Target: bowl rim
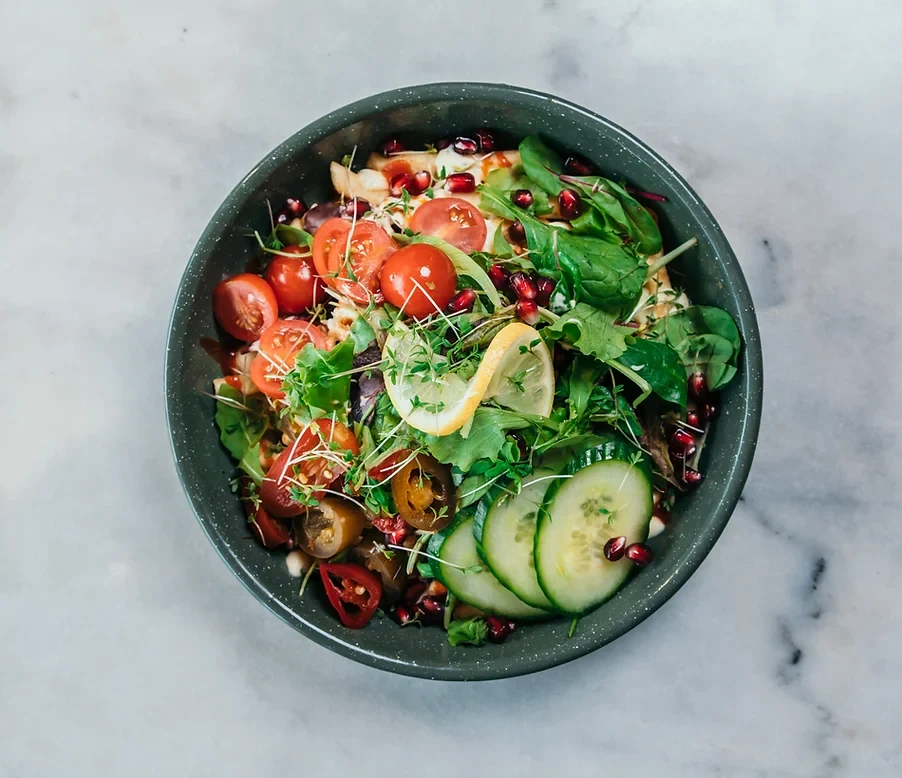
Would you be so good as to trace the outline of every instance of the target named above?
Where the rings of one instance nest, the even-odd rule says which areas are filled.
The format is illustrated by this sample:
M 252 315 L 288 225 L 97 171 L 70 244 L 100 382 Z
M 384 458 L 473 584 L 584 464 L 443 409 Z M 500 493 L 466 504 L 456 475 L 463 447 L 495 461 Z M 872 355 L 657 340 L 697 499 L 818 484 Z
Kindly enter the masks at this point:
M 627 130 L 596 113 L 561 97 L 519 86 L 487 82 L 435 82 L 387 90 L 339 107 L 301 128 L 268 153 L 232 189 L 214 213 L 197 242 L 180 279 L 168 325 L 163 384 L 167 431 L 180 483 L 196 519 L 222 560 L 253 596 L 287 624 L 320 645 L 363 664 L 399 674 L 436 680 L 491 680 L 529 674 L 572 661 L 610 643 L 631 630 L 670 600 L 707 557 L 732 515 L 750 471 L 757 442 L 763 403 L 763 357 L 753 301 L 740 264 L 713 214 L 681 175 L 659 154 Z M 648 596 L 643 607 L 634 609 L 618 626 L 588 640 L 572 641 L 534 653 L 508 657 L 476 668 L 451 665 L 411 663 L 374 652 L 323 630 L 278 601 L 258 579 L 229 553 L 227 545 L 202 516 L 186 482 L 187 466 L 180 455 L 175 427 L 181 412 L 173 352 L 181 347 L 184 336 L 175 328 L 181 312 L 194 297 L 185 290 L 197 263 L 212 252 L 212 247 L 246 199 L 285 162 L 279 151 L 295 150 L 382 110 L 382 106 L 396 108 L 455 98 L 497 98 L 499 90 L 529 102 L 549 102 L 582 116 L 618 135 L 647 155 L 648 162 L 668 178 L 672 189 L 696 212 L 700 222 L 708 221 L 721 237 L 716 256 L 728 273 L 737 308 L 737 325 L 743 338 L 741 379 L 745 408 L 736 452 L 731 467 L 722 484 L 717 505 L 706 525 L 711 528 L 686 552 L 685 561 Z

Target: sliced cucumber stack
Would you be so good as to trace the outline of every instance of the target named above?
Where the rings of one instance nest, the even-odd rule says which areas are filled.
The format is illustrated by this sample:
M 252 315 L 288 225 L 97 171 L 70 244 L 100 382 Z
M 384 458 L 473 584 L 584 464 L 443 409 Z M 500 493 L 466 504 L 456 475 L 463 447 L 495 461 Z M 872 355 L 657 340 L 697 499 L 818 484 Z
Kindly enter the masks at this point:
M 459 600 L 492 614 L 515 619 L 534 619 L 547 616 L 546 612 L 525 603 L 499 582 L 479 556 L 474 531 L 475 517 L 470 513 L 458 517 L 453 524 L 430 539 L 427 552 L 436 559 L 429 560 L 434 574 Z
M 633 565 L 626 558 L 613 563 L 605 558 L 602 548 L 610 538 L 625 536 L 628 544 L 645 541 L 653 506 L 650 463 L 639 450 L 612 434 L 573 459 L 564 471 L 571 478 L 551 481 L 540 510 L 535 539 L 535 566 L 540 586 L 556 610 L 575 616 L 582 615 L 598 606 L 613 595 L 628 577 Z
M 488 495 L 478 504 L 474 528 L 477 544 L 485 561 L 498 580 L 525 602 L 535 607 L 550 610 L 554 607 L 539 585 L 535 570 L 534 555 L 534 540 L 538 514 L 546 491 L 553 480 L 546 477 L 554 475 L 552 470 L 540 469 L 525 478 L 521 492 L 515 496 L 504 493 L 494 499 Z

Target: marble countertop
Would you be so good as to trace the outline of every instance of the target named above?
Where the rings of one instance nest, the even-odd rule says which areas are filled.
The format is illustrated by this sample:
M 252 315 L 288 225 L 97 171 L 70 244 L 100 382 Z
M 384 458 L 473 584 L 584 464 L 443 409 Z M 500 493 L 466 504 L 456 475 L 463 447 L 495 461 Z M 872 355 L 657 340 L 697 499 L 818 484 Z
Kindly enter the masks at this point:
M 437 6 L 402 0 L 390 6 L 340 0 L 287 4 L 261 0 L 124 2 L 44 0 L 0 5 L 0 243 L 3 255 L 0 318 L 10 338 L 5 347 L 0 552 L 0 776 L 349 775 L 391 776 L 410 769 L 430 775 L 595 776 L 615 770 L 645 777 L 894 776 L 902 774 L 902 652 L 900 484 L 900 322 L 896 301 L 902 267 L 895 231 L 902 186 L 901 10 L 897 2 L 701 2 L 484 2 Z M 367 669 L 312 644 L 273 617 L 243 590 L 196 526 L 175 474 L 165 430 L 161 376 L 167 320 L 182 269 L 203 226 L 234 183 L 271 148 L 314 117 L 369 93 L 415 82 L 468 79 L 517 83 L 571 98 L 630 129 L 673 162 L 712 208 L 741 260 L 758 306 L 766 359 L 765 408 L 757 459 L 741 505 L 710 557 L 674 600 L 628 635 L 587 658 L 531 677 L 469 686 L 411 680 Z

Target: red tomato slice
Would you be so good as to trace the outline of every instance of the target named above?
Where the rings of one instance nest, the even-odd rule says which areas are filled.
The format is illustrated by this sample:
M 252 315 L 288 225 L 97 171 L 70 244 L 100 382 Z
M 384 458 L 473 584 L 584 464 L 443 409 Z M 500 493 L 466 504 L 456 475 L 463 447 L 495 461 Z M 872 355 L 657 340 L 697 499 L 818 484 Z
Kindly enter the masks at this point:
M 351 235 L 351 223 L 341 218 L 331 218 L 318 228 L 314 237 L 313 256 L 316 270 L 327 285 L 347 296 L 355 302 L 366 305 L 375 297 L 376 302 L 382 302 L 379 281 L 380 273 L 385 262 L 396 250 L 393 242 L 387 233 L 374 222 L 367 220 L 357 222 Z
M 348 563 L 324 564 L 319 565 L 320 574 L 329 602 L 336 611 L 343 625 L 349 628 L 358 629 L 366 625 L 377 608 L 382 595 L 382 583 L 377 575 L 360 565 Z
M 263 330 L 272 325 L 278 315 L 278 303 L 274 292 L 267 282 L 252 273 L 243 273 L 222 281 L 214 288 L 213 301 L 213 312 L 218 323 L 228 334 L 240 340 L 251 342 L 257 340 Z
M 411 454 L 411 450 L 407 449 L 401 449 L 386 456 L 375 465 L 368 470 L 368 475 L 378 481 L 381 481 L 390 476 L 400 463 L 404 461 Z
M 261 334 L 259 344 L 259 352 L 251 366 L 251 378 L 256 386 L 267 395 L 274 398 L 283 398 L 284 394 L 281 387 L 283 378 L 294 366 L 295 357 L 309 342 L 319 349 L 326 349 L 328 344 L 321 330 L 315 325 L 303 319 L 295 320 L 279 320 Z
M 343 460 L 344 451 L 349 451 L 356 456 L 359 452 L 358 442 L 352 431 L 340 422 L 333 423 L 325 418 L 316 421 L 280 454 L 264 478 L 260 488 L 260 495 L 263 506 L 273 517 L 286 518 L 301 514 L 306 506 L 292 497 L 291 492 L 292 487 L 326 487 L 346 471 L 348 466 Z M 316 488 L 310 495 L 318 500 L 324 492 Z
M 457 274 L 453 264 L 446 254 L 436 247 L 424 243 L 408 245 L 393 254 L 384 265 L 381 277 L 381 286 L 385 300 L 413 318 L 420 319 L 443 310 L 455 295 L 457 282 Z
M 430 200 L 419 206 L 414 212 L 409 222 L 409 228 L 414 231 L 440 238 L 467 253 L 482 250 L 487 236 L 487 228 L 485 220 L 477 208 L 465 200 L 458 198 L 448 197 Z
M 316 273 L 311 251 L 306 246 L 290 245 L 282 248 L 282 254 L 274 255 L 266 272 L 266 278 L 274 292 L 281 312 L 289 314 L 298 314 L 312 309 L 325 298 L 324 284 Z M 284 256 L 289 253 L 294 256 Z
M 258 541 L 267 549 L 277 548 L 284 545 L 289 541 L 291 536 L 289 528 L 281 519 L 272 518 L 261 505 L 254 512 L 249 521 L 252 532 Z

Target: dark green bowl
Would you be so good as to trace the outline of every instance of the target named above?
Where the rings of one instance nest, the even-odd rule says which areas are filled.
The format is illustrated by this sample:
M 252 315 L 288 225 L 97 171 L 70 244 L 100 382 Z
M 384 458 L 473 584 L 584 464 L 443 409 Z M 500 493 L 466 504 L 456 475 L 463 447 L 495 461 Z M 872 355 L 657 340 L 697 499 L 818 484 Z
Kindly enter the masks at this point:
M 169 429 L 178 472 L 194 512 L 217 551 L 254 596 L 290 625 L 319 643 L 357 661 L 394 672 L 437 679 L 476 680 L 515 676 L 564 663 L 610 642 L 648 617 L 678 590 L 705 558 L 724 528 L 738 500 L 753 460 L 762 403 L 762 356 L 753 305 L 740 266 L 714 217 L 682 178 L 652 150 L 620 128 L 590 111 L 555 97 L 505 85 L 447 83 L 404 88 L 373 96 L 335 111 L 299 131 L 256 165 L 227 197 L 202 234 L 181 281 L 170 324 L 165 379 Z M 701 246 L 674 263 L 673 269 L 695 302 L 720 306 L 733 314 L 745 343 L 738 375 L 722 394 L 722 413 L 707 443 L 703 486 L 677 504 L 671 528 L 652 542 L 656 554 L 653 563 L 631 579 L 615 597 L 580 622 L 574 637 L 567 638 L 568 622 L 560 620 L 521 627 L 504 645 L 452 649 L 440 629 L 399 628 L 388 619 L 376 620 L 360 632 L 342 628 L 314 584 L 299 601 L 297 579 L 288 577 L 282 553 L 268 553 L 249 539 L 243 510 L 228 484 L 234 466 L 219 443 L 214 421 L 214 402 L 204 394 L 220 371 L 201 346 L 202 337 L 216 337 L 210 299 L 216 282 L 243 269 L 256 247 L 246 234 L 269 224 L 264 200 L 280 201 L 297 194 L 309 201 L 330 198 L 328 164 L 358 146 L 358 159 L 364 159 L 383 136 L 399 133 L 419 143 L 483 125 L 499 129 L 513 141 L 533 132 L 590 158 L 611 178 L 625 178 L 636 187 L 666 195 L 669 202 L 657 208 L 667 248 L 696 235 Z

